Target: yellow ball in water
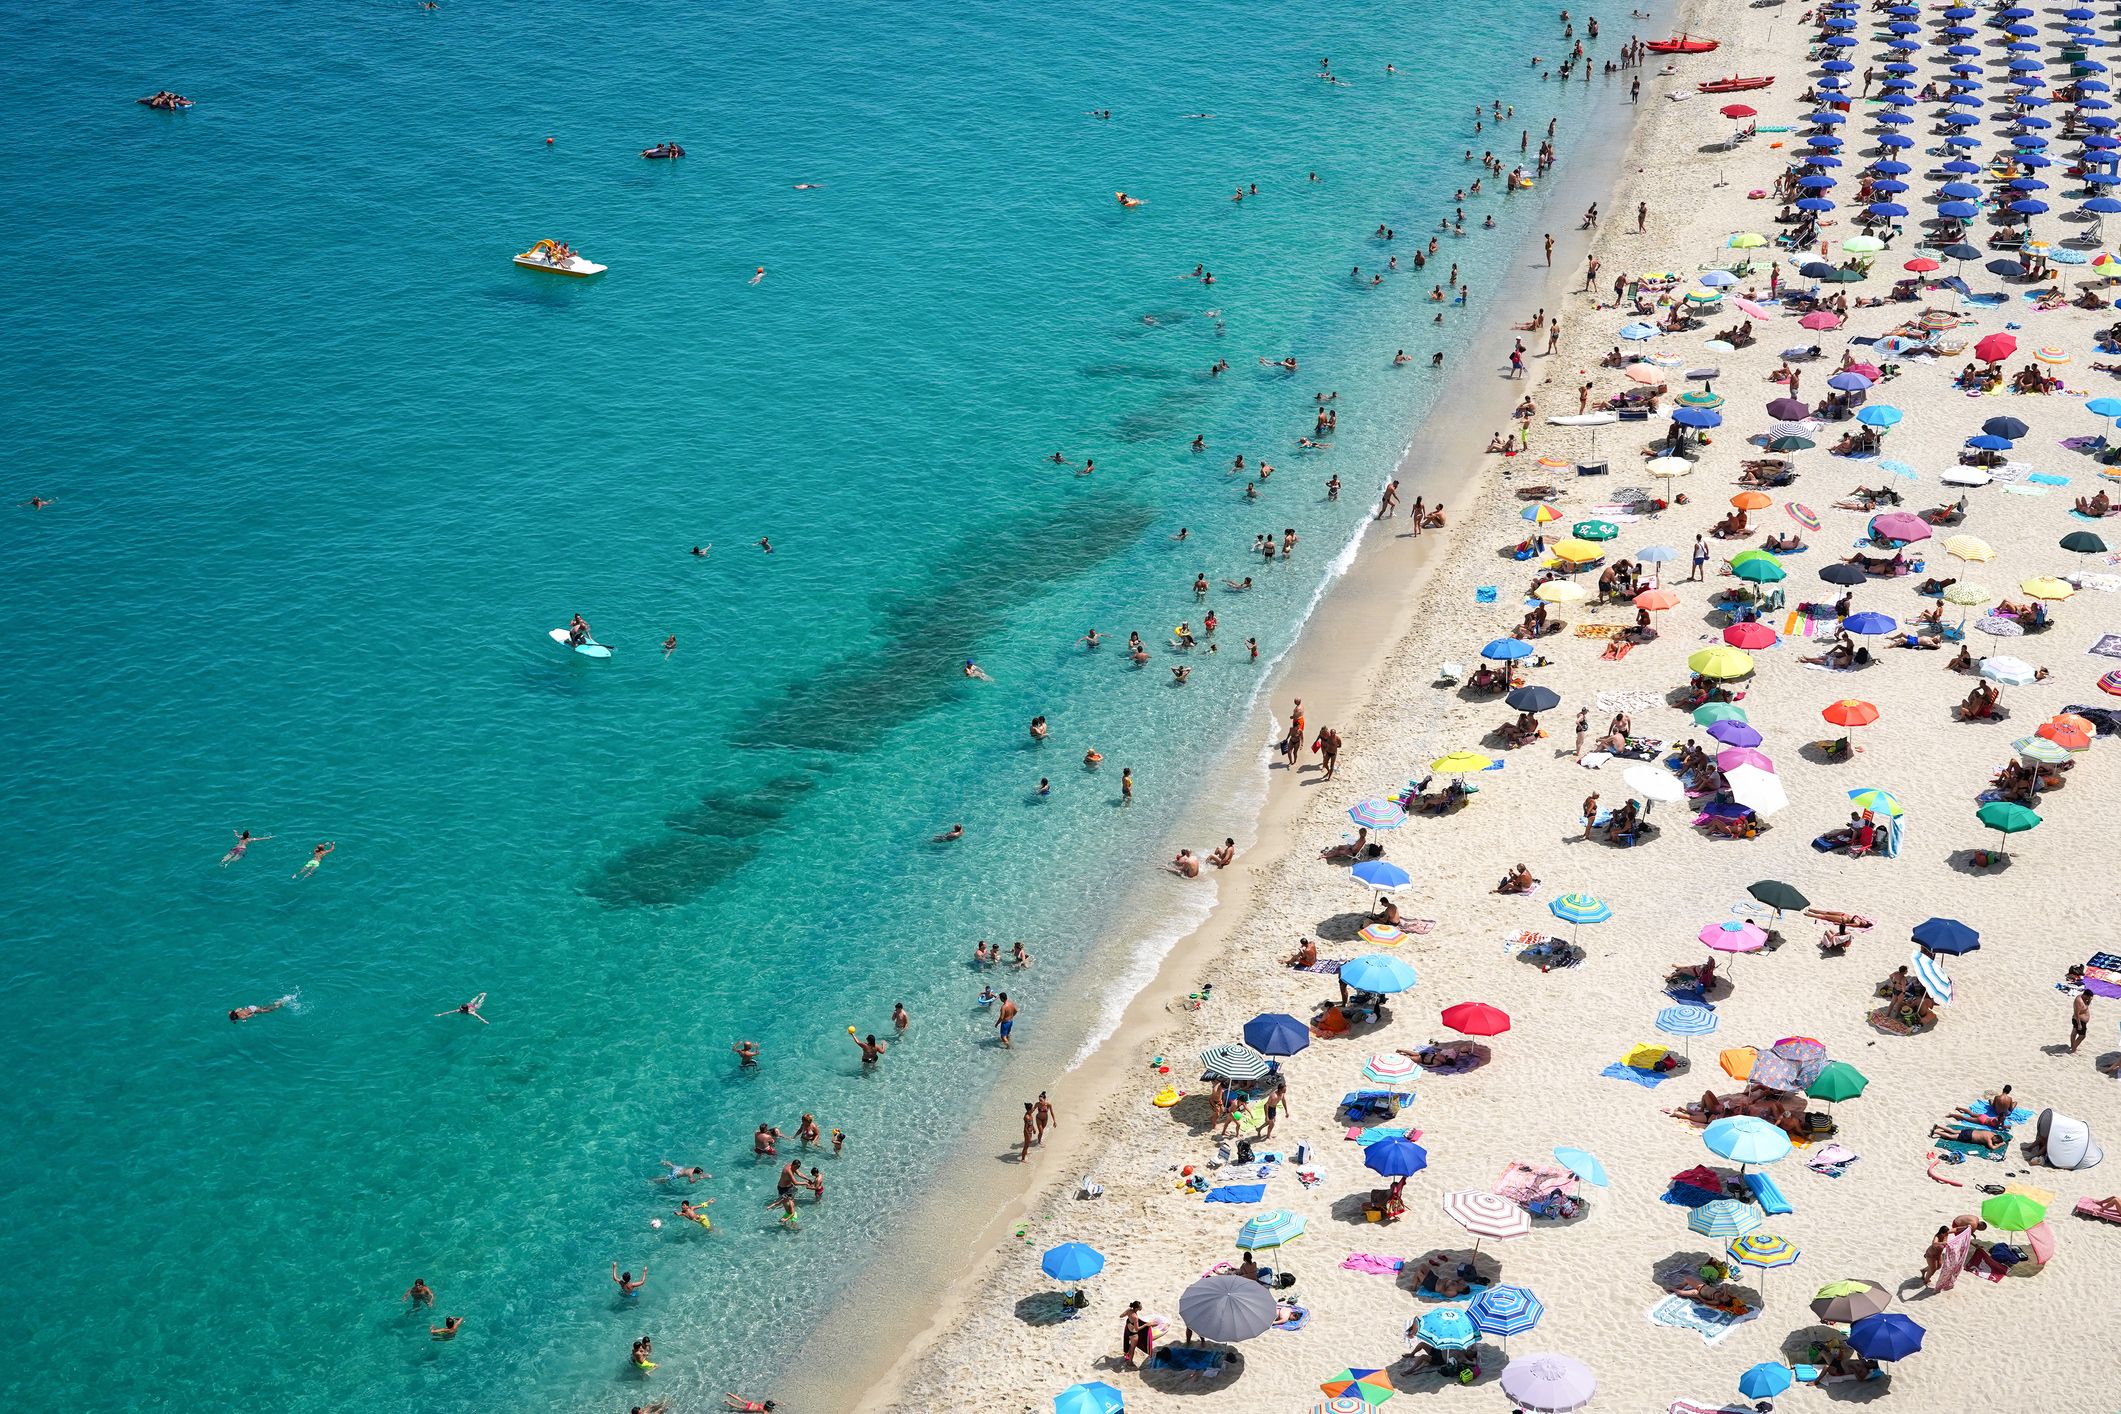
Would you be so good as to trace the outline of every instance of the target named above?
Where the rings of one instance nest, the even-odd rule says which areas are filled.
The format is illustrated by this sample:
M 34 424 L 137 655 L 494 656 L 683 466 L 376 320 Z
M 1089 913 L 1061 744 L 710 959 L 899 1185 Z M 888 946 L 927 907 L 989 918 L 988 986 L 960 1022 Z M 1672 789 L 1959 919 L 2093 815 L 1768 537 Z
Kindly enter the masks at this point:
M 850 1025 L 846 1028 L 849 1035 L 852 1036 L 857 1034 L 856 1026 Z

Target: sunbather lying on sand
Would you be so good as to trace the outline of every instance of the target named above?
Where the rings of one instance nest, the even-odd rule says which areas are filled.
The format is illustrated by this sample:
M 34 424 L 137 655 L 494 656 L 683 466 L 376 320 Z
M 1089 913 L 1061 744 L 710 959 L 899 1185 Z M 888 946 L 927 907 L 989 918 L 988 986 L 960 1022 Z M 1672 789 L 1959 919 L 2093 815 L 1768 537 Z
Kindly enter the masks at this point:
M 2081 1200 L 2079 1207 L 2094 1209 L 2102 1216 L 2121 1221 L 2121 1196 L 2110 1196 L 2101 1198 Z
M 1413 1060 L 1418 1064 L 1428 1068 L 1440 1068 L 1458 1065 L 1477 1058 L 1477 1053 L 1472 1042 L 1460 1041 L 1437 1042 L 1432 1041 L 1419 1050 L 1398 1049 L 1397 1054 Z
M 1976 1144 L 1991 1151 L 2005 1149 L 2010 1142 L 2008 1134 L 1983 1127 L 1933 1125 L 1930 1131 L 1930 1137 Z

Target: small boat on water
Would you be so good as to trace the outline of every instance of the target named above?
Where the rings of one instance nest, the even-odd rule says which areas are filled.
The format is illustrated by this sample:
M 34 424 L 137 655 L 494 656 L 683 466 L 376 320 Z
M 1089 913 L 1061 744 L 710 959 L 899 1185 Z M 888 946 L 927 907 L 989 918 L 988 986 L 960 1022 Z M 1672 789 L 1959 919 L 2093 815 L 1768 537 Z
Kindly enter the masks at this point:
M 1649 42 L 1645 47 L 1649 52 L 1661 54 L 1693 54 L 1710 52 L 1721 46 L 1719 40 L 1695 38 L 1683 33 L 1671 39 Z
M 663 142 L 642 151 L 640 155 L 645 159 L 671 159 L 684 157 L 686 153 L 684 147 L 672 142 Z
M 1703 94 L 1715 94 L 1752 91 L 1770 87 L 1775 81 L 1775 76 L 1733 77 L 1700 83 L 1696 87 Z
M 513 262 L 519 266 L 575 277 L 585 277 L 604 273 L 607 267 L 584 258 L 567 245 L 549 240 L 540 240 L 530 250 L 513 256 Z

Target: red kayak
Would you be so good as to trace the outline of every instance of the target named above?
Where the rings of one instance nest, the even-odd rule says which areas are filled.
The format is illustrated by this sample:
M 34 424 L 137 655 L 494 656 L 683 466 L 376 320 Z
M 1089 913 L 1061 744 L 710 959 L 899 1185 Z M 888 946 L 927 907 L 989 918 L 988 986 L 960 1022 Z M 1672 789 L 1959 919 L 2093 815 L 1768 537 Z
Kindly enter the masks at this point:
M 1672 39 L 1650 42 L 1645 47 L 1649 52 L 1663 54 L 1692 54 L 1709 52 L 1718 48 L 1721 42 L 1710 39 L 1699 39 L 1683 34 Z
M 1700 83 L 1696 87 L 1703 94 L 1717 94 L 1749 91 L 1767 88 L 1775 82 L 1775 76 L 1742 77 L 1734 76 L 1729 78 Z

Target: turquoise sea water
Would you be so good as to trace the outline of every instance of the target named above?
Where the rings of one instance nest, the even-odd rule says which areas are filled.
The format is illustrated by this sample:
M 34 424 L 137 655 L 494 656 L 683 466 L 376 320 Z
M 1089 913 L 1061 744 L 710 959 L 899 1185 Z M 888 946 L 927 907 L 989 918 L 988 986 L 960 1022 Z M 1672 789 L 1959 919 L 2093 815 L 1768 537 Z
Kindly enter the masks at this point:
M 1441 272 L 1365 287 L 1346 272 L 1411 251 L 1491 144 L 1514 162 L 1517 131 L 1616 97 L 1603 79 L 1565 96 L 1521 66 L 1528 47 L 1560 52 L 1549 5 L 594 7 L 124 4 L 92 11 L 1 4 L 10 107 L 5 502 L 44 495 L 49 509 L 0 513 L 14 651 L 0 685 L 0 1404 L 11 1408 L 614 1409 L 639 1400 L 628 1343 L 654 1334 L 671 1393 L 766 1380 L 851 1265 L 875 1251 L 967 1091 L 1067 1064 L 1083 1036 L 1040 1032 L 1040 1002 L 1111 984 L 1074 967 L 1285 646 L 1472 318 L 1440 330 L 1423 296 Z M 752 1168 L 752 1125 L 813 1112 L 854 1136 L 800 1234 L 775 1230 L 770 1168 Z M 1195 654 L 1193 682 L 1072 646 L 1085 627 L 1152 640 L 1202 614 L 1188 586 L 1210 577 L 1219 655 Z M 1025 1000 L 1020 1055 L 987 1045 L 974 938 L 1027 939 L 1040 965 L 1008 980 Z M 1443 243 L 1480 303 L 1532 226 L 1538 195 L 1468 202 L 1469 226 L 1494 209 L 1503 229 Z M 650 1180 L 661 1157 L 704 1164 L 712 1236 L 686 1225 Z M 513 268 L 511 252 L 567 238 L 612 272 L 594 283 Z M 893 1000 L 919 1019 L 879 1075 L 862 1076 L 843 1028 L 883 1029 Z M 397 1297 L 416 1275 L 468 1319 L 453 1345 Z M 616 650 L 608 663 L 563 653 L 544 636 L 579 611 Z M 1305 456 L 1313 392 L 1337 388 L 1342 420 L 1331 453 Z M 1469 129 L 1471 104 L 1497 95 L 1520 108 L 1504 141 Z M 1291 564 L 1248 560 L 1256 534 L 1295 527 L 1305 541 Z M 1236 452 L 1278 472 L 1255 504 L 1226 470 Z M 607 1264 L 653 1270 L 638 1302 L 622 1303 Z M 228 869 L 214 867 L 237 827 L 272 834 Z M 289 1010 L 230 1025 L 227 1008 L 298 993 Z M 761 1070 L 739 1075 L 729 1046 L 746 1035 L 766 1048 Z M 155 113 L 130 100 L 170 86 L 197 106 Z M 492 1025 L 433 1015 L 480 991 Z M 312 879 L 290 877 L 318 841 L 338 848 Z M 634 154 L 665 137 L 691 156 L 661 164 Z M 970 833 L 944 848 L 927 837 L 954 820 Z

